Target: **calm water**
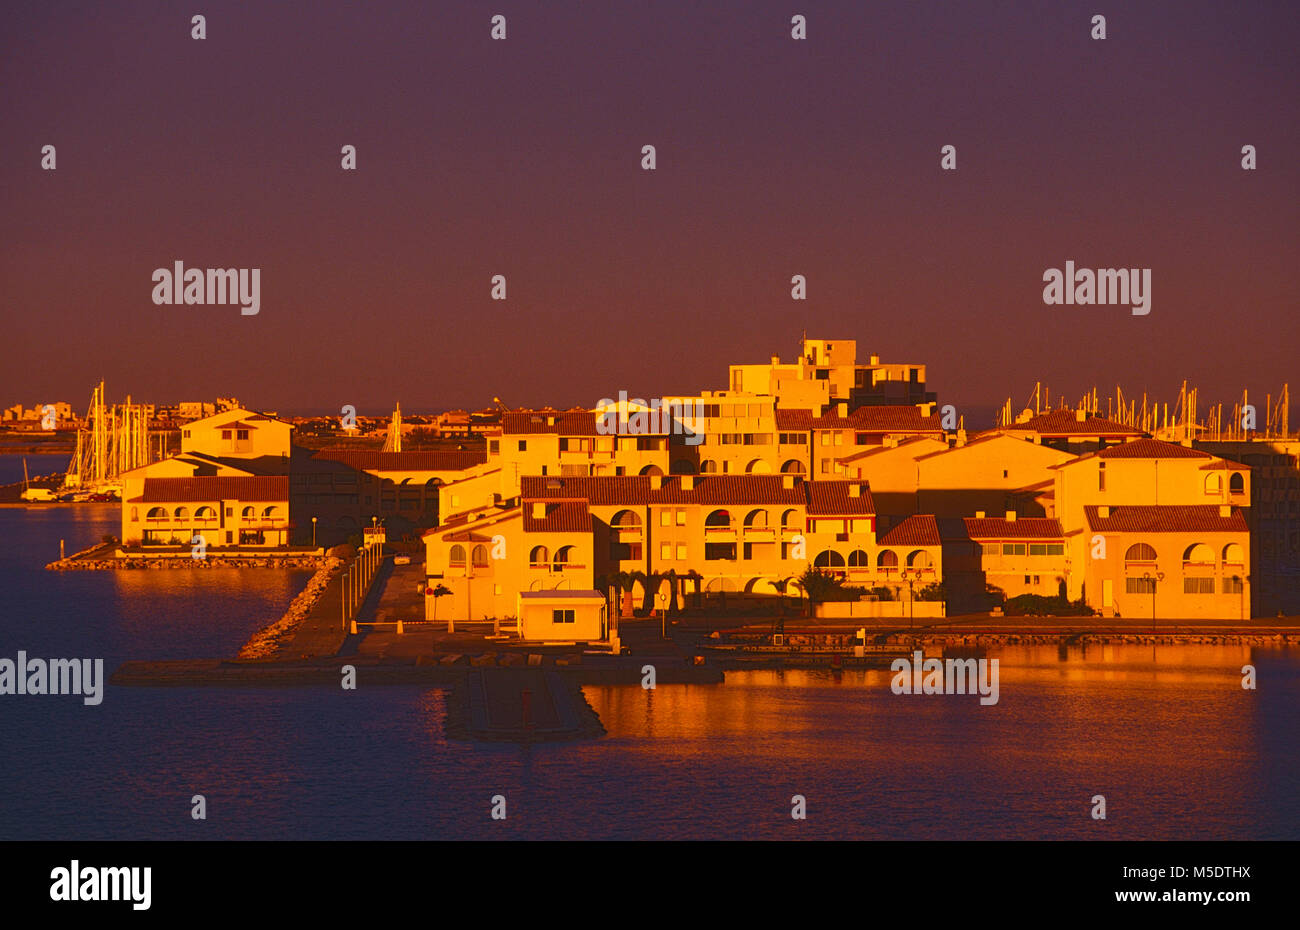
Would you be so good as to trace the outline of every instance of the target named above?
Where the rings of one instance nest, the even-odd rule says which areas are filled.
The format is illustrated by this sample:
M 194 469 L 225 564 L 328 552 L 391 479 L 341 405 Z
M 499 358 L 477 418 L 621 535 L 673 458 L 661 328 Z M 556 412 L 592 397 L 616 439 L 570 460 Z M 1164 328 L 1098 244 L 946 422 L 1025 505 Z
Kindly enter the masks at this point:
M 416 687 L 227 690 L 108 688 L 103 704 L 89 708 L 73 697 L 0 697 L 0 839 L 149 838 L 1081 838 L 1300 838 L 1299 661 L 1296 654 L 1229 648 L 1162 648 L 1153 667 L 1150 649 L 1097 648 L 1088 650 L 1018 649 L 1001 652 L 1001 701 L 989 708 L 968 697 L 894 696 L 884 672 L 729 674 L 727 685 L 585 689 L 610 734 L 597 742 L 531 747 L 449 743 L 442 738 L 443 695 Z M 104 657 L 107 671 L 128 658 L 228 655 L 302 589 L 306 572 L 46 573 L 40 569 L 66 537 L 70 552 L 115 529 L 116 508 L 94 505 L 76 508 L 0 508 L 0 656 Z M 1239 668 L 1249 660 L 1259 667 L 1260 690 L 1242 691 Z M 1087 815 L 1093 794 L 1106 795 L 1109 820 L 1097 823 Z M 809 820 L 795 823 L 789 815 L 791 794 L 806 795 Z M 209 820 L 190 819 L 190 797 L 207 796 Z M 506 795 L 508 820 L 489 819 L 490 797 Z

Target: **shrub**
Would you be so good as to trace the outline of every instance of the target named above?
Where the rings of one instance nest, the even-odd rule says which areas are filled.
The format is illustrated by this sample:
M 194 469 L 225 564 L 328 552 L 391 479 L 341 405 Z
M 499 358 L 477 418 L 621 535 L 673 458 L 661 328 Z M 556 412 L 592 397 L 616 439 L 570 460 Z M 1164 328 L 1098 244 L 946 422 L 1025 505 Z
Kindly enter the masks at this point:
M 1032 594 L 1025 594 L 1006 600 L 1005 611 L 1008 616 L 1092 616 L 1096 612 L 1081 599 L 1073 603 L 1059 596 L 1048 597 Z
M 947 597 L 945 587 L 943 582 L 927 584 L 915 592 L 914 599 L 920 601 L 946 601 Z

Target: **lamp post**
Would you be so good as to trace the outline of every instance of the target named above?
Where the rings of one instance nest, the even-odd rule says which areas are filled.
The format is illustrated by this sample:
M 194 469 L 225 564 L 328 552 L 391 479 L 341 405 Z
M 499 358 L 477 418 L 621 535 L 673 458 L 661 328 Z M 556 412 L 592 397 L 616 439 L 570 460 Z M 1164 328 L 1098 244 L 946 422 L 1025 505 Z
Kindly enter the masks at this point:
M 658 595 L 658 599 L 660 603 L 661 619 L 661 637 L 666 640 L 667 639 L 666 626 L 666 611 L 667 595 L 661 591 Z
M 1144 572 L 1142 577 L 1150 582 L 1151 586 L 1152 600 L 1153 649 L 1153 661 L 1155 657 L 1155 644 L 1154 637 L 1158 633 L 1156 615 L 1156 597 L 1158 584 L 1165 576 L 1164 572 L 1157 571 L 1153 577 L 1150 572 Z
M 313 516 L 311 519 L 312 525 L 312 548 L 315 549 L 316 547 L 316 537 L 317 517 Z
M 905 567 L 901 571 L 900 578 L 907 581 L 909 589 L 909 596 L 908 600 L 909 612 L 909 634 L 914 636 L 914 620 L 912 603 L 913 599 L 914 571 L 910 568 Z

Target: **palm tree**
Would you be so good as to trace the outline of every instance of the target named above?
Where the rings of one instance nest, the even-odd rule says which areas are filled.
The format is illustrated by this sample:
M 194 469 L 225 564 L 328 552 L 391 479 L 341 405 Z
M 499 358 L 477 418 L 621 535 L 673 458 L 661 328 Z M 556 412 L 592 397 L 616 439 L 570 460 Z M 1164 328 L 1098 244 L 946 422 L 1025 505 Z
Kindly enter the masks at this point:
M 439 583 L 436 587 L 429 591 L 430 596 L 434 597 L 434 606 L 433 621 L 436 625 L 437 619 L 436 613 L 437 611 L 437 600 L 441 597 L 453 593 L 452 590 Z
M 677 571 L 674 569 L 668 572 L 666 576 L 669 584 L 670 598 L 668 609 L 669 612 L 675 614 L 679 612 L 678 595 L 678 589 L 679 579 Z

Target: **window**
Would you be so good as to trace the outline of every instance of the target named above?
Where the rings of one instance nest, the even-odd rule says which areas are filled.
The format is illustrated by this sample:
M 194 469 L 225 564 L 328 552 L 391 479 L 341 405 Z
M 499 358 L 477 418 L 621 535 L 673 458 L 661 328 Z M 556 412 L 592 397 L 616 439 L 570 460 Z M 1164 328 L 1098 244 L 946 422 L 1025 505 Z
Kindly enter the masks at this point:
M 518 440 L 517 445 L 518 451 L 527 451 L 527 440 Z
M 1184 577 L 1184 594 L 1214 594 L 1215 586 L 1213 577 Z
M 1235 494 L 1244 493 L 1244 479 L 1241 473 L 1233 473 L 1230 478 L 1229 483 L 1229 489 L 1230 493 Z
M 1153 547 L 1145 543 L 1140 543 L 1130 546 L 1125 555 L 1125 562 L 1155 562 L 1157 558 L 1157 554 Z
M 1242 594 L 1244 590 L 1244 584 L 1241 576 L 1234 576 L 1224 579 L 1223 586 L 1223 594 Z
M 232 430 L 222 430 L 222 440 L 230 440 L 232 437 Z
M 530 553 L 530 568 L 546 568 L 549 564 L 549 554 L 547 548 L 539 545 L 534 547 Z
M 672 560 L 672 550 L 673 548 L 671 543 L 661 543 L 660 552 L 660 557 L 662 561 L 668 561 Z
M 1020 543 L 1016 544 L 1010 543 L 1004 543 L 1002 546 L 1002 555 L 1026 555 L 1026 544 Z
M 1105 462 L 1099 462 L 1098 479 L 1098 490 L 1103 491 L 1105 490 Z
M 571 624 L 575 623 L 575 611 L 572 609 L 553 609 L 552 614 L 552 622 L 555 624 Z
M 249 430 L 246 429 L 236 430 L 236 439 L 242 441 L 247 441 L 249 438 Z
M 1024 579 L 1024 583 L 1027 585 L 1031 584 L 1031 576 L 1025 574 Z
M 187 438 L 191 438 L 191 432 L 188 428 L 183 431 L 183 437 L 189 439 Z
M 864 551 L 859 549 L 851 551 L 848 558 L 848 565 L 852 567 L 869 568 L 871 564 L 868 554 Z
M 729 560 L 734 561 L 736 558 L 736 543 L 705 543 L 705 560 Z
M 225 507 L 225 516 L 229 518 L 229 517 L 233 517 L 233 507 Z
M 682 561 L 687 560 L 687 545 L 679 543 L 676 547 L 677 560 Z
M 660 525 L 664 527 L 670 526 L 672 522 L 672 511 L 668 508 L 663 508 L 660 512 Z
M 1205 477 L 1205 493 L 1208 495 L 1219 495 L 1222 490 L 1222 475 L 1215 473 L 1211 473 Z
M 463 546 L 458 544 L 452 546 L 449 552 L 449 567 L 464 567 L 466 562 L 466 553 Z
M 1064 544 L 1047 544 L 1047 555 L 1063 555 L 1065 550 Z
M 983 555 L 999 555 L 1001 551 L 1001 548 L 999 544 L 995 543 L 989 544 L 987 543 L 982 545 L 982 551 Z
M 1046 544 L 1029 544 L 1028 553 L 1031 556 L 1043 556 L 1047 554 L 1046 549 L 1047 549 Z
M 1126 580 L 1126 593 L 1133 594 L 1147 594 L 1154 595 L 1156 592 L 1156 578 L 1127 577 Z
M 486 547 L 482 545 L 476 545 L 473 549 L 471 559 L 474 567 L 486 567 L 488 564 L 488 552 Z
M 675 513 L 676 517 L 676 525 L 683 526 L 686 524 L 686 510 L 683 508 L 678 508 Z

